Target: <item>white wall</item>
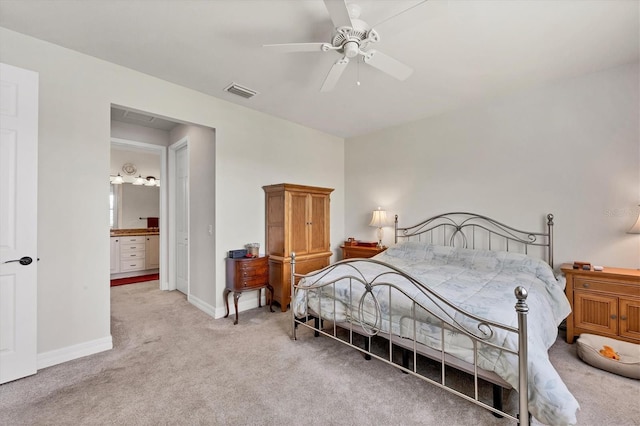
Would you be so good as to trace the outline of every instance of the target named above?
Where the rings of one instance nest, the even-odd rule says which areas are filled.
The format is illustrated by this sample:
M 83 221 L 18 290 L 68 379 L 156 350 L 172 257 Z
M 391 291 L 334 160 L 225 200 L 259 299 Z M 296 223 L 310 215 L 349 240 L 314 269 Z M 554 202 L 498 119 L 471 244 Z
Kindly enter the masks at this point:
M 344 140 L 233 104 L 100 60 L 0 28 L 0 57 L 2 62 L 40 72 L 40 95 L 38 209 L 38 357 L 54 352 L 68 359 L 92 352 L 91 342 L 110 340 L 108 184 L 110 149 L 110 106 L 114 104 L 216 128 L 215 169 L 216 218 L 215 259 L 208 259 L 219 267 L 210 283 L 215 292 L 216 308 L 222 308 L 223 265 L 226 251 L 250 241 L 264 242 L 264 196 L 260 186 L 283 181 L 337 188 L 332 199 L 332 240 L 335 248 L 343 237 L 344 181 Z M 59 182 L 74 182 L 60 186 Z
M 163 146 L 168 146 L 169 142 L 169 132 L 164 130 L 146 127 L 139 125 L 112 120 L 111 123 L 111 136 L 115 138 L 127 139 L 132 141 L 143 142 Z
M 448 211 L 471 211 L 487 215 L 505 223 L 529 230 L 541 230 L 545 213 L 555 214 L 555 264 L 577 260 L 590 261 L 595 264 L 634 268 L 640 267 L 640 235 L 626 234 L 626 230 L 635 222 L 640 201 L 639 70 L 636 64 L 578 77 L 496 99 L 458 111 L 347 140 L 345 144 L 346 224 L 347 236 L 375 240 L 375 229 L 367 227 L 373 209 L 380 206 L 400 215 L 400 225 L 411 225 L 431 215 Z M 387 228 L 385 242 L 392 243 L 393 228 Z

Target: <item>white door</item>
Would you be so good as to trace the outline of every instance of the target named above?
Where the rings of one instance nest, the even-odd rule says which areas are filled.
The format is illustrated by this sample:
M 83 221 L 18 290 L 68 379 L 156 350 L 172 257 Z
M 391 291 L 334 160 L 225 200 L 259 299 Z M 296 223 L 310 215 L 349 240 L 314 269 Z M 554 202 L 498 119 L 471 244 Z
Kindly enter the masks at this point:
M 38 96 L 38 73 L 6 65 L 0 63 L 0 298 L 0 384 L 36 373 L 37 365 L 37 183 Z
M 176 257 L 175 261 L 176 269 L 176 288 L 184 294 L 188 294 L 189 264 L 189 208 L 188 173 L 188 144 L 178 149 L 175 156 L 176 176 L 175 208 L 176 220 L 175 226 L 176 232 Z

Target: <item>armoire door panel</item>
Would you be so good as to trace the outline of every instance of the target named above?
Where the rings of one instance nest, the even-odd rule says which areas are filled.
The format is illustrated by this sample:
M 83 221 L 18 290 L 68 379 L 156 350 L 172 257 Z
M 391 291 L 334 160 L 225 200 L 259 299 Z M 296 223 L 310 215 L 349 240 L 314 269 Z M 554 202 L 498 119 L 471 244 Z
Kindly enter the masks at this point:
M 291 245 L 290 250 L 299 255 L 307 254 L 309 250 L 307 242 L 308 238 L 308 224 L 309 220 L 307 206 L 307 194 L 291 193 L 290 228 L 290 233 L 289 233 Z M 290 255 L 290 253 L 286 253 L 286 257 Z
M 309 253 L 316 253 L 329 250 L 328 236 L 328 227 L 327 229 L 328 220 L 324 220 L 329 215 L 328 196 L 324 195 L 310 194 L 310 200 L 311 220 L 309 246 Z

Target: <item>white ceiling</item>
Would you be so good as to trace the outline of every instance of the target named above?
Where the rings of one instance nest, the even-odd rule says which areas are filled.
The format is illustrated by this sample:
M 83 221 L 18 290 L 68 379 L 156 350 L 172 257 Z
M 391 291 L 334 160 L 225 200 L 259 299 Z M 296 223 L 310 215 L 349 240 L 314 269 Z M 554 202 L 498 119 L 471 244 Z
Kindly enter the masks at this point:
M 98 0 L 0 0 L 0 26 L 101 58 L 239 104 L 342 137 L 361 135 L 386 127 L 438 114 L 512 91 L 639 60 L 639 2 L 635 0 L 431 0 L 426 2 L 395 0 L 355 0 L 362 10 L 361 18 L 372 25 L 411 6 L 411 10 L 375 27 L 381 38 L 377 49 L 411 66 L 415 72 L 403 83 L 367 65 L 351 63 L 333 92 L 320 94 L 319 90 L 330 67 L 340 57 L 334 52 L 302 53 L 279 53 L 263 48 L 263 44 L 297 42 L 329 42 L 333 27 L 322 0 L 138 0 L 120 1 Z M 232 81 L 260 92 L 253 99 L 245 99 L 222 91 Z

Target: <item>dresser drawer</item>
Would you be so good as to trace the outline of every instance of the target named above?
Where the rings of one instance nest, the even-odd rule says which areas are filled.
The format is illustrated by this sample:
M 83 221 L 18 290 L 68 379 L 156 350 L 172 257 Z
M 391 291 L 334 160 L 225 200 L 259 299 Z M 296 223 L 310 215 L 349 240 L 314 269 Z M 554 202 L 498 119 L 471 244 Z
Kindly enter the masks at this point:
M 131 243 L 136 244 L 144 244 L 145 242 L 145 236 L 121 236 L 120 239 L 120 243 L 123 244 L 127 244 Z
M 126 260 L 122 260 L 120 266 L 120 272 L 124 272 L 140 270 L 144 270 L 145 268 L 145 262 L 144 258 L 138 258 L 136 259 Z
M 121 253 L 127 252 L 138 251 L 143 251 L 147 248 L 146 247 L 144 240 L 142 243 L 124 242 L 120 241 L 120 249 Z
M 121 252 L 120 260 L 125 261 L 132 259 L 137 259 L 139 258 L 144 259 L 145 257 L 145 252 L 144 250 L 140 251 L 127 251 Z

